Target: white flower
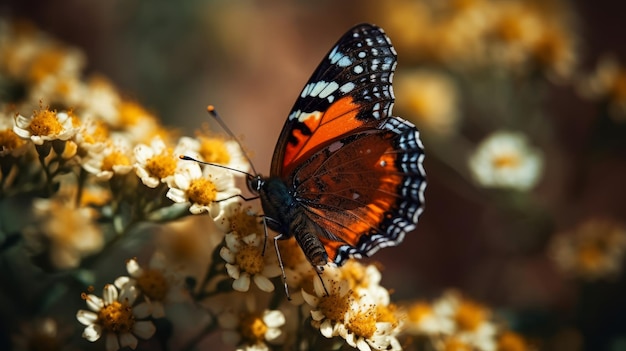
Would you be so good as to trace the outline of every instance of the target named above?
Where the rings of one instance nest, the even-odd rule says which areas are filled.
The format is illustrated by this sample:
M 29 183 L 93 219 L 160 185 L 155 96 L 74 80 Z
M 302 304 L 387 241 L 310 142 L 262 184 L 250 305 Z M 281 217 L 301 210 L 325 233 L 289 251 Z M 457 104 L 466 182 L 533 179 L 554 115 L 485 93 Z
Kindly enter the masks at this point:
M 83 337 L 93 343 L 104 335 L 106 339 L 106 351 L 115 351 L 125 347 L 135 349 L 138 343 L 137 337 L 144 339 L 148 339 L 154 335 L 156 329 L 152 321 L 145 320 L 150 314 L 150 305 L 144 302 L 134 305 L 138 294 L 137 289 L 132 285 L 125 285 L 119 292 L 114 285 L 108 284 L 103 288 L 103 299 L 91 294 L 84 296 L 89 310 L 79 310 L 76 316 L 79 322 L 86 326 L 83 332 Z
M 94 222 L 94 214 L 91 209 L 86 207 L 76 208 L 59 199 L 39 199 L 34 202 L 35 216 L 41 220 L 39 230 L 49 244 L 49 253 L 51 261 L 57 268 L 67 268 L 76 267 L 79 263 L 81 258 L 99 251 L 104 243 L 103 235 L 99 228 Z
M 145 185 L 151 188 L 157 187 L 160 183 L 164 183 L 173 177 L 177 167 L 177 159 L 167 147 L 161 138 L 157 137 L 152 140 L 151 145 L 140 144 L 134 148 L 134 155 L 136 160 L 135 169 L 137 175 Z
M 494 323 L 491 319 L 491 312 L 487 307 L 470 300 L 464 298 L 455 291 L 450 291 L 445 293 L 442 297 L 433 303 L 433 310 L 438 315 L 437 318 L 452 320 L 453 327 L 450 336 L 461 342 L 473 346 L 476 350 L 485 351 L 494 351 L 496 347 L 496 337 L 497 329 Z
M 113 138 L 111 142 L 106 144 L 103 149 L 90 149 L 82 165 L 85 170 L 95 175 L 100 180 L 109 180 L 116 174 L 120 175 L 127 174 L 133 170 L 132 155 L 130 151 L 130 146 L 127 140 L 118 136 L 117 138 Z
M 225 343 L 233 345 L 238 345 L 237 350 L 245 350 L 249 351 L 256 350 L 268 350 L 267 342 L 279 342 L 282 333 L 281 328 L 285 323 L 286 319 L 281 310 L 266 310 L 261 313 L 252 311 L 253 312 L 236 313 L 233 311 L 228 311 L 221 314 L 218 318 L 218 322 L 224 330 L 223 337 Z
M 231 140 L 223 140 L 222 138 L 201 135 L 196 138 L 182 137 L 177 148 L 177 153 L 183 155 L 191 156 L 205 162 L 223 165 L 223 166 L 243 172 L 249 172 L 249 162 L 245 157 L 237 141 Z M 243 173 L 237 172 L 232 172 L 236 175 L 243 175 Z
M 550 246 L 550 254 L 560 270 L 569 275 L 591 281 L 599 279 L 609 279 L 618 277 L 622 271 L 624 257 L 626 253 L 626 229 L 623 224 L 609 219 L 593 218 L 583 222 L 570 232 L 555 235 Z
M 153 318 L 161 318 L 165 316 L 165 303 L 179 300 L 182 296 L 182 290 L 180 284 L 180 278 L 175 274 L 167 269 L 167 264 L 164 256 L 160 253 L 156 251 L 153 255 L 147 268 L 143 268 L 139 265 L 138 260 L 134 258 L 127 261 L 126 267 L 130 277 L 123 276 L 116 279 L 114 284 L 119 288 L 123 288 L 126 284 L 130 284 L 136 287 L 146 298 L 151 306 L 152 314 Z
M 46 109 L 42 109 L 34 112 L 29 118 L 18 114 L 15 120 L 15 125 L 13 129 L 16 134 L 22 138 L 29 139 L 36 145 L 42 145 L 45 141 L 60 140 L 66 141 L 76 134 L 79 128 L 73 126 L 73 121 L 69 114 L 64 112 L 56 112 Z
M 245 292 L 249 289 L 251 278 L 259 289 L 263 291 L 269 292 L 274 290 L 274 286 L 269 278 L 278 276 L 281 272 L 274 255 L 263 252 L 265 244 L 262 236 L 255 234 L 251 234 L 241 238 L 235 233 L 230 233 L 225 236 L 226 246 L 221 248 L 220 255 L 226 262 L 226 268 L 230 277 L 234 279 L 232 286 L 234 290 Z
M 9 155 L 14 157 L 18 157 L 24 154 L 28 149 L 28 143 L 17 135 L 13 130 L 14 124 L 13 117 L 8 115 L 10 113 L 0 112 L 0 158 Z
M 234 179 L 231 171 L 220 168 L 207 166 L 203 172 L 199 164 L 195 162 L 186 161 L 182 161 L 180 166 L 168 183 L 170 187 L 166 195 L 171 200 L 178 203 L 190 203 L 189 211 L 194 214 L 199 214 L 207 211 L 214 218 L 220 216 L 222 210 L 228 203 L 236 200 L 234 196 L 240 193 L 239 189 L 235 187 Z
M 352 307 L 353 297 L 347 280 L 342 280 L 328 279 L 326 272 L 329 269 L 325 269 L 323 277 L 323 283 L 316 275 L 314 278 L 314 295 L 310 294 L 302 288 L 302 295 L 306 303 L 312 307 L 311 314 L 312 319 L 311 324 L 320 330 L 321 334 L 327 338 L 339 335 L 339 330 L 346 327 L 343 325 L 349 312 Z
M 522 190 L 527 190 L 531 188 L 538 182 L 542 169 L 542 158 L 540 152 L 529 146 L 524 134 L 500 131 L 491 135 L 481 143 L 469 159 L 469 167 L 474 177 L 479 184 L 486 187 L 507 188 Z

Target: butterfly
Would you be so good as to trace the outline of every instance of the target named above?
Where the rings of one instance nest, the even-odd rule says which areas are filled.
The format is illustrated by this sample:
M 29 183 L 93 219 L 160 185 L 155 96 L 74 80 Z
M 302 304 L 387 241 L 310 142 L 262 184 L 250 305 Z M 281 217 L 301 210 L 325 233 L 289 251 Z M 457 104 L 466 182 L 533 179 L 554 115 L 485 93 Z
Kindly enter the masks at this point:
M 248 188 L 260 198 L 266 226 L 277 232 L 275 246 L 280 257 L 276 240 L 294 237 L 310 263 L 320 272 L 329 262 L 341 266 L 349 257 L 359 258 L 370 256 L 381 248 L 400 244 L 406 233 L 413 230 L 423 209 L 426 180 L 423 165 L 424 153 L 418 130 L 408 121 L 391 115 L 394 100 L 392 79 L 396 65 L 396 52 L 390 40 L 381 28 L 370 24 L 360 24 L 346 32 L 323 59 L 304 87 L 289 114 L 275 147 L 269 177 L 249 175 L 247 181 Z

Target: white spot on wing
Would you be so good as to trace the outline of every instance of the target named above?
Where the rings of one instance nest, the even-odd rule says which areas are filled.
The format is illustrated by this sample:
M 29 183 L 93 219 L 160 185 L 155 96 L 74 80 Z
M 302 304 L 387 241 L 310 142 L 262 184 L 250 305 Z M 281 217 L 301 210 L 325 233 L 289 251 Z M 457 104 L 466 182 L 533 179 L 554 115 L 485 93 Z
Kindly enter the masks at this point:
M 355 86 L 355 84 L 351 82 L 348 82 L 341 86 L 340 91 L 344 93 L 347 93 L 353 90 Z
M 353 68 L 354 73 L 359 74 L 361 74 L 363 71 L 363 67 L 359 65 L 358 65 Z
M 318 96 L 321 98 L 325 98 L 336 91 L 339 87 L 339 85 L 335 82 L 331 82 L 327 84 L 327 85 L 323 90 L 319 92 Z
M 344 55 L 341 59 L 338 60 L 337 65 L 341 67 L 346 67 L 352 64 L 352 60 L 347 56 Z

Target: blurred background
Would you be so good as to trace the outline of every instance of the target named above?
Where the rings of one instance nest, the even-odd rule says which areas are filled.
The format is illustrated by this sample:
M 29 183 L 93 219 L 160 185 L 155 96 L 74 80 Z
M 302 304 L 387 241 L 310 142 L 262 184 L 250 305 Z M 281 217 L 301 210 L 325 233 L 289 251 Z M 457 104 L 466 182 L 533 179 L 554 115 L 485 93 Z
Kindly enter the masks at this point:
M 626 350 L 626 287 L 623 272 L 623 249 L 613 257 L 613 272 L 589 276 L 554 260 L 554 237 L 574 237 L 585 222 L 603 219 L 622 229 L 626 214 L 626 108 L 626 86 L 619 62 L 626 57 L 623 23 L 624 4 L 613 1 L 498 1 L 492 0 L 422 1 L 165 1 L 4 0 L 0 6 L 2 18 L 29 20 L 46 33 L 83 50 L 87 58 L 86 75 L 97 73 L 106 77 L 126 96 L 140 102 L 169 126 L 189 136 L 209 120 L 204 107 L 212 103 L 244 145 L 258 171 L 267 175 L 274 145 L 295 98 L 323 56 L 348 28 L 363 21 L 382 25 L 398 50 L 395 114 L 415 122 L 420 128 L 426 151 L 425 167 L 428 177 L 426 209 L 415 232 L 408 235 L 402 245 L 380 251 L 375 258 L 383 267 L 383 284 L 394 291 L 393 299 L 432 298 L 451 286 L 505 314 L 511 314 L 514 328 L 538 342 L 544 350 Z M 483 139 L 496 130 L 520 131 L 540 154 L 544 164 L 536 182 L 526 190 L 488 187 L 472 174 L 467 161 Z

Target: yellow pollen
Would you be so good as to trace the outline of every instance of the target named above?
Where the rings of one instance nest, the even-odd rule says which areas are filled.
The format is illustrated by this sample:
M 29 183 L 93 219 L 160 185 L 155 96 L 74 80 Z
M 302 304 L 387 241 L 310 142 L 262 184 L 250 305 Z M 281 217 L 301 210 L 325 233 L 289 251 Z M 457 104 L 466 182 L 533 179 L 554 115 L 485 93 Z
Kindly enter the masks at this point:
M 113 171 L 113 166 L 118 165 L 122 166 L 126 166 L 130 165 L 130 161 L 128 157 L 123 153 L 119 151 L 114 151 L 109 154 L 103 158 L 101 168 L 105 171 Z
M 59 134 L 63 128 L 61 124 L 58 120 L 55 112 L 46 109 L 42 110 L 36 111 L 34 116 L 28 128 L 31 134 L 38 136 L 46 136 Z
M 350 309 L 350 301 L 351 303 L 350 292 L 343 297 L 336 293 L 330 295 L 321 297 L 318 306 L 320 310 L 329 320 L 334 321 L 343 321 L 345 315 Z
M 268 328 L 260 316 L 256 315 L 242 315 L 239 328 L 242 336 L 245 340 L 250 342 L 250 344 L 255 344 L 263 340 Z
M 103 328 L 106 331 L 119 334 L 131 332 L 135 323 L 135 319 L 132 313 L 132 308 L 125 303 L 122 303 L 118 301 L 114 301 L 113 303 L 104 307 L 97 313 L 98 317 L 99 323 Z
M 168 153 L 157 155 L 148 160 L 145 167 L 149 174 L 157 178 L 161 179 L 165 178 L 174 174 L 176 169 L 176 161 L 173 156 Z
M 0 130 L 0 150 L 12 150 L 16 149 L 21 146 L 26 142 L 20 138 L 10 129 Z
M 432 310 L 431 306 L 427 303 L 423 302 L 417 302 L 410 307 L 408 311 L 408 316 L 409 320 L 415 323 L 420 323 L 423 319 L 432 314 Z
M 395 327 L 399 323 L 397 315 L 397 306 L 393 304 L 389 304 L 388 306 L 376 305 L 376 321 L 381 322 L 385 322 L 389 323 Z
M 129 125 L 136 125 L 140 119 L 144 118 L 150 115 L 142 106 L 135 102 L 129 101 L 123 101 L 119 107 L 119 116 L 123 125 L 131 126 Z
M 160 301 L 164 300 L 167 293 L 168 287 L 167 281 L 163 275 L 162 271 L 153 269 L 149 269 L 144 271 L 144 272 L 141 276 L 137 278 L 137 282 L 142 292 L 152 300 Z
M 350 282 L 350 287 L 354 288 L 358 286 L 364 286 L 367 284 L 365 272 L 365 267 L 356 261 L 354 260 L 350 260 L 345 264 L 344 269 L 342 269 L 342 277 Z
M 202 137 L 199 152 L 206 162 L 221 164 L 228 164 L 230 161 L 230 155 L 225 145 L 223 140 L 219 138 L 212 138 Z
M 261 233 L 261 227 L 259 217 L 253 213 L 251 214 L 247 211 L 241 208 L 230 218 L 231 222 L 231 230 L 238 233 L 242 236 L 246 236 L 250 234 L 257 233 Z
M 501 168 L 513 168 L 518 166 L 520 162 L 520 159 L 518 155 L 514 154 L 504 154 L 498 156 L 493 159 L 493 166 L 498 169 Z
M 376 314 L 372 309 L 356 314 L 355 316 L 351 317 L 346 325 L 346 327 L 356 335 L 362 337 L 370 339 L 376 331 Z
M 86 142 L 93 144 L 99 142 L 104 142 L 108 140 L 109 136 L 109 131 L 106 125 L 101 121 L 96 121 L 93 129 L 89 130 L 90 134 L 84 134 L 84 139 L 85 137 Z
M 235 258 L 237 263 L 241 270 L 250 274 L 250 275 L 254 275 L 259 273 L 263 270 L 264 266 L 264 259 L 261 252 L 260 248 L 254 247 L 255 246 L 244 245 L 236 254 Z
M 187 194 L 191 203 L 194 203 L 207 206 L 216 200 L 217 190 L 214 183 L 210 180 L 205 178 L 199 178 L 191 181 Z
M 459 306 L 456 312 L 455 318 L 458 328 L 463 331 L 475 331 L 478 327 L 486 318 L 486 313 L 485 309 L 481 306 L 475 303 L 468 301 L 462 301 Z

